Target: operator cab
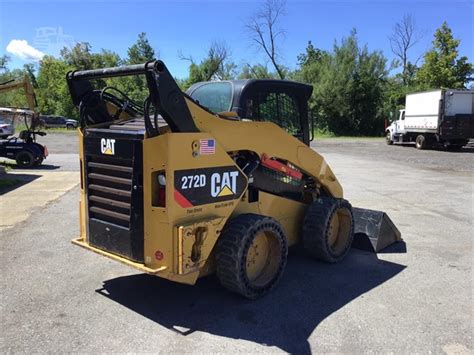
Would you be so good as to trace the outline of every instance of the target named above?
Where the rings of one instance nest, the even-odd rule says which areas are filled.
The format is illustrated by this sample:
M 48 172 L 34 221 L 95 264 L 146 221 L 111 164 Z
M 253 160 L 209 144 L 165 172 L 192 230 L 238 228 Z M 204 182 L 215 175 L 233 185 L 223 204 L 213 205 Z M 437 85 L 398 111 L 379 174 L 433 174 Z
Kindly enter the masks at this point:
M 241 80 L 202 82 L 192 85 L 185 93 L 195 100 L 201 105 L 214 113 L 227 112 L 235 112 L 239 118 L 257 121 L 269 121 L 278 125 L 294 136 L 308 145 L 313 136 L 310 132 L 310 123 L 308 117 L 308 107 L 307 103 L 312 93 L 312 86 L 296 82 L 283 80 L 251 79 Z

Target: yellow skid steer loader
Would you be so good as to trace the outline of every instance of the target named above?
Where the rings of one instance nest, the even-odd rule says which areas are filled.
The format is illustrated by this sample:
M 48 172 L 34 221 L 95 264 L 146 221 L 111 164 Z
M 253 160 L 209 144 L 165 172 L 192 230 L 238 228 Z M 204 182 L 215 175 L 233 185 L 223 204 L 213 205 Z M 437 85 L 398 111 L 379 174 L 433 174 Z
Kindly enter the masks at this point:
M 244 80 L 198 83 L 183 94 L 162 61 L 151 61 L 144 64 L 67 73 L 67 80 L 73 102 L 79 107 L 81 126 L 79 130 L 81 178 L 80 201 L 80 236 L 74 243 L 102 255 L 124 263 L 141 271 L 181 283 L 194 284 L 199 277 L 215 272 L 222 285 L 230 290 L 252 299 L 262 296 L 278 282 L 284 270 L 289 246 L 301 243 L 310 255 L 331 263 L 341 261 L 350 249 L 354 234 L 369 232 L 375 249 L 401 239 L 398 231 L 385 214 L 365 210 L 357 212 L 364 224 L 359 228 L 351 204 L 343 198 L 343 190 L 335 175 L 322 157 L 309 147 L 312 133 L 307 104 L 313 87 L 300 83 L 275 80 Z M 143 103 L 138 103 L 117 87 L 107 86 L 127 76 L 142 76 L 147 95 Z

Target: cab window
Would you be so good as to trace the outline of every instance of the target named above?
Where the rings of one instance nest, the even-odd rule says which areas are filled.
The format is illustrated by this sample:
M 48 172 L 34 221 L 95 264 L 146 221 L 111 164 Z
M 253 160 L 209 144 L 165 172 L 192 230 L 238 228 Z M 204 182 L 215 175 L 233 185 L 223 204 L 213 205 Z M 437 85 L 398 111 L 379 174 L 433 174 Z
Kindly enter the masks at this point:
M 198 101 L 200 105 L 205 107 L 214 113 L 230 111 L 232 103 L 232 84 L 228 82 L 210 82 L 203 85 L 194 90 L 190 96 L 194 99 Z

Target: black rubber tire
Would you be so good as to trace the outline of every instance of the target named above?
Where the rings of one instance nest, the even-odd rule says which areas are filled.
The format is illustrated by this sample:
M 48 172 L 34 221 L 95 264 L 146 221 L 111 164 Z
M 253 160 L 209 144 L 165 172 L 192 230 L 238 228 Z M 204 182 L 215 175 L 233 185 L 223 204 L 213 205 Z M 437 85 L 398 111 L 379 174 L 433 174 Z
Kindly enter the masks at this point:
M 275 219 L 255 214 L 242 214 L 228 221 L 223 230 L 218 240 L 216 248 L 216 274 L 221 284 L 229 290 L 250 299 L 256 299 L 266 294 L 277 284 L 281 277 L 287 262 L 288 246 L 287 239 L 281 226 Z M 246 264 L 248 251 L 257 235 L 263 231 L 268 231 L 274 236 L 279 249 L 277 254 L 279 258 L 275 273 L 267 283 L 263 285 L 256 285 L 251 282 L 247 275 Z
M 416 138 L 415 143 L 415 147 L 420 150 L 428 149 L 427 148 L 427 141 L 424 135 L 418 135 Z
M 15 159 L 18 166 L 21 167 L 28 168 L 26 167 L 31 167 L 35 164 L 35 159 L 32 153 L 28 151 L 22 151 L 17 154 Z
M 393 145 L 394 142 L 393 141 L 391 138 L 391 136 L 390 132 L 387 132 L 385 137 L 386 139 L 386 144 L 389 145 Z
M 75 129 L 74 125 L 70 124 L 67 124 L 66 127 L 67 130 L 71 130 Z
M 351 204 L 347 200 L 328 197 L 321 197 L 310 205 L 307 210 L 303 224 L 303 230 L 302 239 L 304 248 L 311 256 L 323 261 L 331 263 L 335 263 L 341 261 L 346 256 L 350 249 L 353 240 L 354 232 L 354 221 Z M 340 250 L 336 251 L 332 249 L 329 243 L 329 232 L 331 221 L 333 214 L 338 212 L 341 209 L 346 209 L 350 219 L 349 233 Z
M 40 166 L 44 160 L 44 158 L 39 158 L 35 161 L 34 166 Z

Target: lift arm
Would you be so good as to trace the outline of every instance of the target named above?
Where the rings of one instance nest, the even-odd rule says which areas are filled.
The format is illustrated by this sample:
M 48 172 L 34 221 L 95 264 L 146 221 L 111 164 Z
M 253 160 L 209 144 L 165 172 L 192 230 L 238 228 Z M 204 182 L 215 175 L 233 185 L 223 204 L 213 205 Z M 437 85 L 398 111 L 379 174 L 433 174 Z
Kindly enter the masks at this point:
M 140 75 L 145 75 L 150 95 L 149 99 L 154 107 L 167 123 L 173 132 L 199 132 L 197 128 L 185 100 L 185 96 L 162 61 L 158 60 L 142 64 L 111 68 L 69 72 L 66 77 L 74 105 L 80 106 L 88 101 L 98 97 L 101 93 L 100 90 L 94 90 L 91 80 L 103 79 L 113 77 Z M 96 108 L 89 111 L 88 115 L 96 115 L 94 122 L 104 122 L 104 109 L 97 105 Z M 145 113 L 145 124 L 148 136 L 152 136 L 156 135 L 149 117 Z
M 36 115 L 36 111 L 37 103 L 36 98 L 33 87 L 30 80 L 26 74 L 22 80 L 15 79 L 0 84 L 0 93 L 4 93 L 10 91 L 21 89 L 23 88 L 27 101 L 29 109 Z

